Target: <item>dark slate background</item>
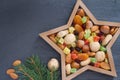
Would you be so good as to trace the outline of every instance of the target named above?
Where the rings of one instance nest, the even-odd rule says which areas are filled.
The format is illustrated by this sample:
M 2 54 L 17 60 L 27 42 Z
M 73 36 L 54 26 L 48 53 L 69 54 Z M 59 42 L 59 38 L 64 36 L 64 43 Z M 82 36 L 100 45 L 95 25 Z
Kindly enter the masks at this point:
M 39 33 L 61 26 L 67 23 L 68 20 L 73 8 L 76 1 L 77 0 L 0 0 L 0 80 L 12 80 L 5 73 L 5 72 L 8 68 L 12 67 L 11 65 L 14 60 L 19 59 L 23 60 L 27 57 L 32 56 L 30 55 L 36 54 L 40 56 L 42 62 L 46 64 L 49 59 L 53 57 L 57 58 L 60 62 L 60 57 L 57 52 L 48 45 L 43 39 L 38 36 Z M 117 1 L 115 4 L 115 0 L 85 0 L 83 1 L 95 16 L 97 19 L 102 20 L 113 21 L 120 22 L 120 0 L 116 0 Z M 90 71 L 85 72 L 74 79 L 72 80 L 120 80 L 120 62 L 119 64 L 120 58 L 120 51 L 119 53 L 120 47 L 120 36 L 119 36 L 115 44 L 113 45 L 112 50 L 116 68 L 118 76 L 119 77 L 115 78 L 109 76 L 94 72 Z

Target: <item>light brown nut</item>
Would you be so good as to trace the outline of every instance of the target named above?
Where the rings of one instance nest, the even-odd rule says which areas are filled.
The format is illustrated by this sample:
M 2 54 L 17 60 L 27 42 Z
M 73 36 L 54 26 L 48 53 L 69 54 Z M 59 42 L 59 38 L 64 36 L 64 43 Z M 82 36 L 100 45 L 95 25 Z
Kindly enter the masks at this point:
M 85 13 L 83 9 L 78 9 L 77 14 L 78 15 L 82 16 L 81 17 L 85 16 Z
M 8 69 L 6 72 L 6 74 L 10 75 L 8 74 L 13 73 L 16 71 L 13 69 Z
M 99 28 L 99 26 L 93 26 L 91 29 L 92 32 L 97 31 Z
M 84 45 L 82 48 L 82 51 L 85 52 L 89 52 L 90 50 L 89 46 L 88 45 Z
M 93 25 L 92 21 L 88 20 L 86 23 L 86 29 L 91 29 L 89 28 L 93 27 Z
M 84 38 L 84 31 L 83 31 L 79 33 L 78 39 L 80 39 L 80 40 Z
M 55 39 L 55 35 L 53 34 L 48 37 L 55 43 L 58 41 Z
M 80 25 L 76 24 L 75 26 L 75 30 L 78 32 L 84 31 L 83 30 L 83 29 Z
M 17 66 L 21 64 L 21 60 L 16 60 L 13 62 L 13 66 Z
M 57 44 L 62 50 L 66 47 L 62 44 Z
M 77 46 L 80 48 L 82 48 L 84 46 L 85 42 L 82 40 L 78 40 L 77 42 Z
M 110 27 L 108 26 L 101 26 L 100 28 L 101 32 L 105 33 L 103 34 L 108 34 L 110 30 Z
M 79 69 L 80 68 L 80 64 L 79 64 L 76 62 L 72 62 L 71 67 L 74 68 Z
M 65 60 L 67 64 L 70 64 L 72 61 L 71 54 L 69 54 L 65 56 Z
M 110 34 L 113 35 L 117 32 L 118 28 L 113 28 L 110 30 Z
M 18 79 L 18 75 L 15 73 L 11 73 L 9 74 L 11 78 L 15 80 Z

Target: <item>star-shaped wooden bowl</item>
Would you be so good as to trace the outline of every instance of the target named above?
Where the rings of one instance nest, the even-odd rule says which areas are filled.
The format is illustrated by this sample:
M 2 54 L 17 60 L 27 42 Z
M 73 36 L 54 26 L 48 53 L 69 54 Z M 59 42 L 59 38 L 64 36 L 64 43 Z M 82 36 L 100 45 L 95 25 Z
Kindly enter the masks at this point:
M 62 80 L 70 80 L 74 78 L 83 72 L 87 70 L 90 70 L 105 74 L 112 76 L 117 76 L 115 68 L 113 59 L 111 49 L 112 46 L 119 35 L 120 33 L 120 23 L 111 22 L 103 21 L 98 21 L 92 14 L 81 0 L 77 0 L 76 4 L 70 17 L 67 24 L 51 30 L 38 34 L 50 45 L 61 55 L 61 66 L 62 76 Z M 59 42 L 64 45 L 62 45 L 63 49 L 61 49 L 60 44 L 59 46 L 56 42 L 55 36 L 56 37 L 60 31 L 70 30 L 71 28 L 71 33 L 77 35 L 77 32 L 79 33 L 81 33 L 77 31 L 76 33 L 75 33 L 74 29 L 78 28 L 80 27 L 70 27 L 72 26 L 76 26 L 76 22 L 77 24 L 81 25 L 81 24 L 79 24 L 79 19 L 77 22 L 75 18 L 76 15 L 80 15 L 80 16 L 82 20 L 82 29 L 84 27 L 83 24 L 87 24 L 87 20 L 90 20 L 93 24 L 93 26 L 105 26 L 109 26 L 110 30 L 109 29 L 109 34 L 111 30 L 112 39 L 107 43 L 109 44 L 105 45 L 107 58 L 107 62 L 104 60 L 105 61 L 99 61 L 97 62 L 101 63 L 103 62 L 103 64 L 96 64 L 94 62 L 94 66 L 89 63 L 88 64 L 81 67 L 77 65 L 77 67 L 80 67 L 76 69 L 76 65 L 74 69 L 74 64 L 73 67 L 73 71 L 70 71 L 73 73 L 69 73 L 69 70 L 68 73 L 70 74 L 66 74 L 66 66 L 69 62 L 70 61 L 69 59 L 67 63 L 66 60 L 66 55 L 73 53 L 70 51 L 72 53 L 66 53 L 65 50 L 66 43 L 65 45 L 62 41 L 64 41 L 65 36 L 63 37 L 61 41 L 60 40 Z M 103 27 L 103 33 L 108 29 L 106 29 Z M 95 31 L 97 32 L 95 32 L 96 34 L 101 33 L 98 31 L 99 32 Z M 76 61 L 79 63 L 83 60 L 78 60 L 80 61 Z M 67 48 L 68 52 L 69 52 L 69 48 Z M 83 16 L 87 16 L 88 17 L 83 17 Z M 84 57 L 85 59 L 85 56 L 81 57 L 83 58 Z M 82 10 L 80 13 L 80 9 Z M 86 50 L 84 53 L 86 54 Z M 107 35 L 105 37 L 108 35 L 106 34 L 103 35 Z M 107 63 L 109 64 L 105 64 L 104 64 L 105 63 Z M 109 39 L 108 37 L 107 41 Z M 106 69 L 106 65 L 107 65 L 107 67 Z M 107 70 L 109 68 L 111 69 Z M 97 27 L 100 28 L 102 27 Z M 68 43 L 70 42 L 65 42 Z M 102 58 L 104 57 L 103 55 Z M 70 68 L 72 67 L 67 67 Z M 79 30 L 81 29 L 77 29 Z M 69 32 L 68 34 L 70 34 Z M 94 52 L 96 53 L 96 51 Z M 94 55 L 96 56 L 96 54 Z M 90 56 L 89 54 L 88 56 Z M 73 58 L 75 58 L 74 56 Z M 69 66 L 71 66 L 70 64 Z M 87 45 L 87 42 L 86 43 Z M 98 57 L 99 59 L 99 56 Z M 71 62 L 70 63 L 71 65 Z

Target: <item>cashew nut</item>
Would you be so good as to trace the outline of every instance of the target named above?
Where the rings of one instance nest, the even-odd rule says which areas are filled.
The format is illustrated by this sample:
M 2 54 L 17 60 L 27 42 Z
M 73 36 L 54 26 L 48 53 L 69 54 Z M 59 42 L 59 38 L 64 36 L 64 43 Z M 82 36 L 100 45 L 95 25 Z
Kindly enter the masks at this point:
M 110 34 L 108 34 L 102 42 L 102 45 L 107 45 L 110 40 L 112 39 L 112 35 Z
M 89 64 L 91 61 L 89 57 L 87 60 L 83 61 L 82 60 L 80 64 L 82 65 L 80 66 L 85 66 Z

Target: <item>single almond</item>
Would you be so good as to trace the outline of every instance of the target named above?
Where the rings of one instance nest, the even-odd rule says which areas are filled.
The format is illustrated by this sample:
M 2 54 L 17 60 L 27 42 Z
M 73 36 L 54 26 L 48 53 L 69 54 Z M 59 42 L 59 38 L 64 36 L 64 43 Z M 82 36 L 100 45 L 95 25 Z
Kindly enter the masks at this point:
M 14 73 L 16 71 L 13 69 L 9 69 L 5 72 L 9 75 L 10 73 Z

